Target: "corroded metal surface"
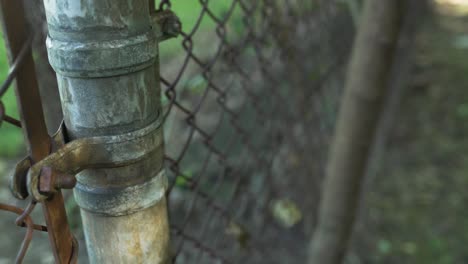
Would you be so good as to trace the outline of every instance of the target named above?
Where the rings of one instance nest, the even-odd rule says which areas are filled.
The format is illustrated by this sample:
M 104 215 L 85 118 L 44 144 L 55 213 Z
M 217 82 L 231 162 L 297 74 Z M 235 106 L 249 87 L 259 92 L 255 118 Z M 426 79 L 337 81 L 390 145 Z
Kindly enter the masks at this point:
M 37 201 L 43 201 L 49 198 L 39 187 L 40 178 L 44 172 L 44 168 L 50 168 L 58 173 L 75 175 L 80 172 L 86 169 L 97 168 L 116 168 L 139 162 L 155 152 L 162 152 L 162 148 L 163 142 L 161 130 L 161 124 L 159 120 L 140 130 L 119 135 L 94 137 L 78 139 L 66 144 L 62 143 L 60 148 L 55 152 L 28 168 L 29 163 L 28 160 L 19 163 L 16 171 L 15 182 L 20 182 L 27 170 L 27 183 L 29 191 Z M 24 188 L 18 186 L 16 196 L 26 198 L 24 194 Z M 55 142 L 57 142 L 62 138 L 63 127 L 55 137 Z
M 89 253 L 91 259 L 93 263 L 147 263 L 168 264 L 169 256 L 168 246 L 169 240 L 169 226 L 166 207 L 166 201 L 164 197 L 159 203 L 145 210 L 122 217 L 107 217 L 87 211 L 83 211 L 83 225 L 97 232 L 90 232 L 86 237 L 86 242 L 89 248 L 94 248 Z
M 163 170 L 161 172 L 148 181 L 139 184 L 126 187 L 102 188 L 88 188 L 87 186 L 79 184 L 75 189 L 75 193 L 76 201 L 82 209 L 98 214 L 109 216 L 119 216 L 132 214 L 143 210 L 153 206 L 162 201 L 165 195 L 168 185 L 167 179 Z
M 69 77 L 101 77 L 121 75 L 138 71 L 152 66 L 157 58 L 158 42 L 178 35 L 181 29 L 181 24 L 175 14 L 169 11 L 156 12 L 152 17 L 154 23 L 148 25 L 145 20 L 150 12 L 143 1 L 103 1 L 86 3 L 74 1 L 68 1 L 48 0 L 46 4 L 50 33 L 47 43 L 50 62 L 56 72 Z M 95 32 L 94 38 L 88 38 L 82 30 Z M 138 28 L 134 25 L 144 25 Z
M 49 59 L 57 74 L 64 117 L 64 139 L 67 143 L 42 164 L 51 166 L 59 172 L 77 174 L 77 185 L 74 192 L 76 200 L 82 209 L 82 216 L 89 255 L 91 263 L 162 263 L 167 260 L 169 242 L 165 195 L 167 183 L 162 167 L 163 150 L 161 124 L 159 78 L 155 76 L 158 54 L 157 42 L 168 28 L 167 24 L 156 26 L 147 0 L 91 0 L 87 1 L 65 0 L 44 0 L 49 30 L 48 47 Z M 29 189 L 38 199 L 42 195 L 38 190 L 39 169 L 32 167 L 29 173 Z M 155 226 L 154 221 L 167 224 Z

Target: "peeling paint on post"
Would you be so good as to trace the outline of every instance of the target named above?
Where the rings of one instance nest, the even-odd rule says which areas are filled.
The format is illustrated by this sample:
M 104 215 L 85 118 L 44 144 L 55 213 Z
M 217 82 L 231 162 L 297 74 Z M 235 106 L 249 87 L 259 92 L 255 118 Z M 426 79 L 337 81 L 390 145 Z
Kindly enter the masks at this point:
M 151 20 L 148 0 L 44 0 L 49 30 L 49 37 L 47 41 L 49 59 L 57 75 L 68 141 L 89 137 L 130 135 L 134 132 L 160 122 L 160 92 L 158 76 L 155 75 L 158 56 L 157 52 L 157 34 Z M 155 148 L 142 161 L 115 168 L 88 169 L 77 175 L 78 182 L 75 192 L 75 198 L 80 206 L 88 251 L 91 263 L 164 263 L 168 262 L 169 233 L 165 195 L 167 181 L 163 172 L 163 144 L 154 144 Z M 162 129 L 157 129 L 155 133 L 162 133 Z M 144 148 L 150 146 L 134 146 Z

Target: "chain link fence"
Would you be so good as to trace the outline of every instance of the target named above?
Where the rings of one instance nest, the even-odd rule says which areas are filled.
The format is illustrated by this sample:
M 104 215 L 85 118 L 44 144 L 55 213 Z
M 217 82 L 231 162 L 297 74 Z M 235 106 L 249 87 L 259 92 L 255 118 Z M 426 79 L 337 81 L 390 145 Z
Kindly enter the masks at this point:
M 185 53 L 175 69 L 165 69 L 169 63 L 162 62 L 161 68 L 167 101 L 166 110 L 166 161 L 172 173 L 172 187 L 169 194 L 175 256 L 180 263 L 299 263 L 305 259 L 305 246 L 312 227 L 304 224 L 313 222 L 327 144 L 333 124 L 341 83 L 342 71 L 352 39 L 352 22 L 345 6 L 334 1 L 305 3 L 301 1 L 230 1 L 221 8 L 213 1 L 201 1 L 195 24 L 185 24 L 181 42 Z M 301 224 L 302 217 L 308 219 Z
M 17 89 L 28 89 L 25 86 L 25 78 L 36 72 L 30 70 L 33 63 L 31 49 L 33 38 L 32 34 L 25 33 L 25 21 L 23 16 L 16 19 L 12 18 L 10 14 L 6 14 L 6 12 L 11 12 L 14 5 L 10 5 L 2 0 L 2 17 L 4 21 L 3 34 L 5 38 L 10 44 L 9 49 L 10 68 L 6 77 L 3 81 L 0 90 L 0 126 L 10 125 L 18 128 L 19 134 L 23 125 L 21 121 L 11 115 L 7 110 L 3 101 L 3 98 L 10 88 L 12 89 L 13 84 L 16 80 L 16 85 L 23 87 Z M 3 203 L 0 204 L 0 210 L 18 215 L 15 221 L 16 225 L 25 228 L 24 236 L 16 256 L 15 262 L 20 263 L 22 262 L 26 254 L 32 239 L 34 231 L 43 231 L 47 232 L 47 227 L 42 225 L 36 225 L 30 215 L 37 203 L 31 200 L 24 209 L 17 206 Z M 6 35 L 12 36 L 15 29 L 19 29 L 18 36 L 10 38 Z M 23 10 L 19 10 L 18 14 L 23 15 Z M 17 236 L 22 236 L 19 230 Z
M 165 161 L 170 181 L 168 196 L 171 227 L 172 254 L 174 263 L 302 263 L 305 258 L 306 246 L 314 227 L 321 179 L 329 141 L 332 132 L 343 80 L 344 70 L 354 34 L 353 18 L 345 1 L 323 1 L 229 0 L 225 1 L 205 0 L 196 1 L 166 0 L 150 6 L 160 10 L 172 9 L 183 22 L 183 30 L 180 37 L 166 42 L 160 45 L 162 96 L 164 111 Z M 3 96 L 16 80 L 18 90 L 32 88 L 17 79 L 35 73 L 24 67 L 25 63 L 32 63 L 31 44 L 33 39 L 30 35 L 24 43 L 10 42 L 11 64 L 8 75 L 0 89 L 0 125 L 21 127 L 21 122 L 11 116 L 4 106 Z M 48 220 L 47 226 L 35 225 L 30 215 L 36 204 L 33 200 L 24 209 L 0 203 L 0 209 L 18 214 L 15 224 L 27 228 L 16 261 L 22 262 L 35 230 L 45 231 L 57 228 Z M 22 31 L 26 30 L 23 14 L 4 3 L 2 13 L 12 12 L 21 13 Z M 28 126 L 25 130 L 27 138 L 37 132 L 37 128 Z M 33 108 L 19 97 L 22 111 Z M 8 32 L 9 16 L 5 14 L 2 18 Z M 51 249 L 56 254 L 60 247 Z

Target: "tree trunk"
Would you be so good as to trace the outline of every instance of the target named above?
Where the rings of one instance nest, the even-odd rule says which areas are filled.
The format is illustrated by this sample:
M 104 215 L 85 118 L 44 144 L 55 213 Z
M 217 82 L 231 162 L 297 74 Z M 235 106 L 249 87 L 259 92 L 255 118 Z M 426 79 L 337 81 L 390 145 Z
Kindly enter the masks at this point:
M 368 157 L 375 133 L 382 106 L 383 99 L 385 95 L 401 23 L 404 0 L 368 0 L 365 5 L 348 72 L 347 81 L 327 166 L 326 175 L 320 204 L 318 225 L 311 244 L 309 260 L 309 264 L 334 264 L 341 263 L 345 255 L 355 216 L 360 196 L 361 183 L 366 172 Z
M 369 157 L 367 172 L 366 176 L 366 181 L 371 182 L 372 178 L 376 177 L 378 171 L 381 164 L 381 157 L 385 154 L 388 135 L 391 130 L 399 111 L 400 103 L 403 94 L 410 80 L 415 50 L 416 36 L 422 23 L 423 23 L 430 12 L 428 0 L 408 0 L 404 21 L 400 34 L 393 64 L 391 78 L 385 100 L 384 108 L 381 115 L 373 145 L 373 149 Z

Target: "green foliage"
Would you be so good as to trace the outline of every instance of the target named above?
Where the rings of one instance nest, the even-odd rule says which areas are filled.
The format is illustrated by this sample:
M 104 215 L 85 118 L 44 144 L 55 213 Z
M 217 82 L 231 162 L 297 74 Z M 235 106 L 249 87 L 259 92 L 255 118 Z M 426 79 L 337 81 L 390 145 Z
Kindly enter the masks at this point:
M 391 253 L 392 249 L 392 243 L 389 241 L 385 239 L 380 239 L 377 244 L 377 248 L 380 254 L 385 255 L 387 255 Z
M 302 220 L 304 214 L 300 210 L 296 203 L 288 199 L 282 199 L 280 200 L 276 200 L 272 202 L 271 208 L 272 214 L 275 220 L 285 228 L 292 228 Z
M 12 157 L 18 155 L 22 148 L 21 147 L 23 144 L 23 137 L 20 129 L 4 122 L 0 124 L 0 157 Z M 19 116 L 17 109 L 15 96 L 14 91 L 11 86 L 7 92 L 1 99 L 4 105 L 6 113 L 14 118 L 18 118 Z M 5 45 L 2 37 L 0 40 L 0 84 L 4 81 L 7 76 L 9 67 L 7 58 Z
M 178 16 L 181 19 L 183 31 L 187 32 L 191 32 L 197 24 L 199 17 L 203 10 L 201 4 L 197 1 L 173 1 L 172 5 L 172 9 Z M 180 38 L 166 41 L 160 44 L 160 53 L 163 58 L 170 58 L 178 53 L 182 54 L 184 50 L 180 42 Z M 209 1 L 208 6 L 215 16 L 221 19 L 225 13 L 229 10 L 231 3 L 230 1 Z M 197 30 L 201 31 L 208 30 L 214 32 L 216 25 L 210 17 L 204 12 L 204 16 L 200 23 Z M 203 34 L 196 34 L 196 37 Z M 207 47 L 198 47 L 202 49 Z M 198 41 L 194 38 L 194 42 Z
M 204 91 L 208 84 L 207 80 L 201 75 L 196 75 L 191 79 L 190 79 L 184 87 L 188 87 L 186 88 L 193 93 L 197 94 L 201 94 Z
M 464 118 L 468 118 L 468 104 L 464 103 L 463 103 L 458 106 L 457 111 L 458 116 Z
M 176 177 L 176 186 L 181 187 L 188 187 L 189 185 L 189 178 L 190 180 L 193 176 L 193 172 L 190 170 L 186 170 L 183 174 Z

